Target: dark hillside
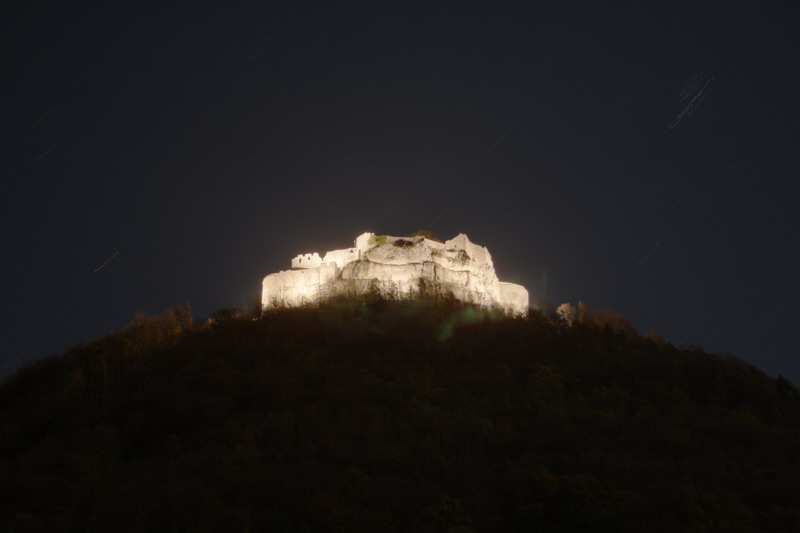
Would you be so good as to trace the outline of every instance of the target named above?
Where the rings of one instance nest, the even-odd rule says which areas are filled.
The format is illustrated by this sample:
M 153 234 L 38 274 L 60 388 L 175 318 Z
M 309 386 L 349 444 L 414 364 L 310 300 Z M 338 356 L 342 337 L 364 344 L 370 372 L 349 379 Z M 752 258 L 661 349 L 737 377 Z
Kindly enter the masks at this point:
M 572 328 L 538 312 L 511 320 L 451 303 L 374 302 L 369 304 L 343 303 L 259 314 L 224 310 L 205 325 L 193 325 L 187 308 L 155 317 L 137 317 L 127 329 L 27 367 L 0 386 L 0 531 L 531 531 L 566 532 L 795 531 L 800 521 L 800 394 L 788 381 L 769 377 L 741 361 L 705 353 L 701 348 L 679 350 L 655 336 L 642 338 L 620 320 L 581 319 Z

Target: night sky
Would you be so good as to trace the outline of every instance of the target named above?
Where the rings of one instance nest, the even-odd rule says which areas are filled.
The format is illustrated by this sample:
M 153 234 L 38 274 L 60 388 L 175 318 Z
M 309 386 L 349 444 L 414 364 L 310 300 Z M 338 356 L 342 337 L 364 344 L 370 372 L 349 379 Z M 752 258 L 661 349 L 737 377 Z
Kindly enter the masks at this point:
M 490 250 L 500 279 L 525 284 L 534 299 L 577 302 L 623 314 L 643 333 L 653 328 L 676 345 L 694 345 L 743 358 L 773 376 L 781 374 L 800 384 L 797 214 L 800 167 L 800 48 L 795 3 L 600 2 L 589 4 L 458 1 L 446 2 L 260 2 L 244 9 L 194 3 L 190 8 L 84 7 L 69 3 L 4 2 L 0 19 L 2 174 L 2 277 L 4 281 L 0 378 L 37 359 L 125 326 L 136 310 L 154 314 L 189 301 L 196 316 L 204 317 L 225 305 L 244 306 L 259 295 L 263 276 L 289 267 L 295 254 L 347 247 L 364 230 L 401 236 L 425 227 L 444 239 L 462 232 Z

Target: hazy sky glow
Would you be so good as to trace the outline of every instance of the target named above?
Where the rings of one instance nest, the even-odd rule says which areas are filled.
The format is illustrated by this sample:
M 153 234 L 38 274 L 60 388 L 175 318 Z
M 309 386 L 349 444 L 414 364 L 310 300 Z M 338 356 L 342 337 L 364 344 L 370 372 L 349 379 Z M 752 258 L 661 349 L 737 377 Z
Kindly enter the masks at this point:
M 136 310 L 156 313 L 188 301 L 201 317 L 226 304 L 241 305 L 258 296 L 262 277 L 284 268 L 297 253 L 343 248 L 364 231 L 402 235 L 424 227 L 447 239 L 462 231 L 492 252 L 499 278 L 527 285 L 533 296 L 610 308 L 629 317 L 642 333 L 653 327 L 675 344 L 697 344 L 746 359 L 772 375 L 783 374 L 800 384 L 800 364 L 796 348 L 798 247 L 795 228 L 800 164 L 800 42 L 796 34 L 797 9 L 792 2 L 646 3 L 551 4 L 460 1 L 446 2 L 288 2 L 233 9 L 195 3 L 190 9 L 105 6 L 100 9 L 31 2 L 4 3 L 0 23 L 4 82 L 1 90 L 3 274 L 6 283 L 0 377 L 32 360 L 124 326 Z

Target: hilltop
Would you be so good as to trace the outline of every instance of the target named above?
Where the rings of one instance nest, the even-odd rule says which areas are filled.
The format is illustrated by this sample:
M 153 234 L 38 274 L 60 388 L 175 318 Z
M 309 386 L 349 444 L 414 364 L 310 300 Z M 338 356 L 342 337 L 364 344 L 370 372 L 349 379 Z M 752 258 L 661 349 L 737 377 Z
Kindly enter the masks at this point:
M 710 354 L 698 347 L 679 349 L 655 335 L 641 336 L 619 315 L 582 310 L 570 328 L 555 315 L 536 311 L 514 318 L 454 301 L 341 301 L 310 307 L 262 311 L 221 310 L 211 319 L 195 325 L 187 306 L 155 317 L 137 316 L 128 328 L 31 365 L 0 385 L 0 531 L 660 531 L 793 531 L 800 519 L 800 394 L 785 378 L 774 379 L 738 359 Z

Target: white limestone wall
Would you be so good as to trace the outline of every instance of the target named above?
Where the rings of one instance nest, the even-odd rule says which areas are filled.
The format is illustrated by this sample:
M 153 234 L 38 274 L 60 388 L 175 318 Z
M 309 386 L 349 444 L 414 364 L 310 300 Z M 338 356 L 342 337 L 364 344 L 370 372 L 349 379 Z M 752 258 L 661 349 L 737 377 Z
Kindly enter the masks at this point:
M 397 246 L 393 243 L 402 239 L 388 239 L 385 244 L 373 246 L 362 254 L 363 258 L 374 262 L 383 264 L 402 265 L 412 263 L 420 263 L 431 260 L 431 248 L 425 246 L 421 240 L 415 242 L 411 238 L 406 241 L 413 243 L 411 246 Z
M 529 292 L 521 285 L 508 282 L 499 282 L 499 304 L 504 308 L 509 310 L 515 314 L 523 314 L 527 312 L 529 307 Z
M 485 247 L 471 243 L 465 234 L 460 234 L 442 244 L 422 237 L 387 237 L 382 244 L 368 244 L 373 233 L 365 233 L 356 238 L 354 248 L 328 251 L 322 259 L 318 253 L 298 255 L 292 262 L 293 270 L 271 274 L 264 279 L 262 289 L 262 303 L 264 307 L 281 306 L 297 306 L 318 301 L 322 297 L 341 293 L 363 294 L 374 290 L 399 297 L 410 296 L 419 292 L 422 285 L 441 293 L 449 293 L 461 300 L 486 305 L 500 305 L 518 315 L 527 311 L 529 298 L 527 290 L 520 285 L 498 281 L 489 252 Z
M 495 277 L 487 276 L 485 272 L 477 272 L 466 269 L 455 270 L 434 261 L 382 263 L 368 259 L 347 264 L 341 274 L 341 280 L 372 280 L 375 288 L 387 293 L 402 296 L 418 291 L 420 280 L 428 281 L 442 292 L 448 292 L 462 300 L 485 304 L 498 303 L 500 298 L 499 285 Z
M 319 267 L 323 261 L 317 252 L 312 253 L 301 254 L 294 258 L 291 263 L 292 268 L 312 268 Z
M 358 236 L 355 240 L 355 248 L 362 253 L 366 251 L 370 246 L 369 241 L 375 234 L 371 232 L 367 232 Z
M 359 250 L 356 248 L 346 248 L 348 249 L 336 250 L 327 252 L 323 258 L 323 262 L 330 263 L 335 263 L 339 268 L 343 268 L 349 262 L 359 259 Z
M 446 245 L 443 243 L 435 241 L 425 238 L 421 238 L 425 245 L 435 250 L 439 250 L 442 251 L 446 249 Z
M 465 250 L 467 254 L 479 264 L 491 264 L 491 257 L 485 247 L 478 245 L 472 243 L 465 234 L 461 233 L 452 239 L 445 241 L 445 245 L 447 249 L 458 249 Z
M 332 286 L 337 278 L 338 269 L 335 263 L 322 263 L 319 267 L 313 268 L 283 271 L 266 276 L 262 283 L 262 306 L 266 308 L 278 306 L 298 306 L 315 302 L 325 292 L 326 288 Z

